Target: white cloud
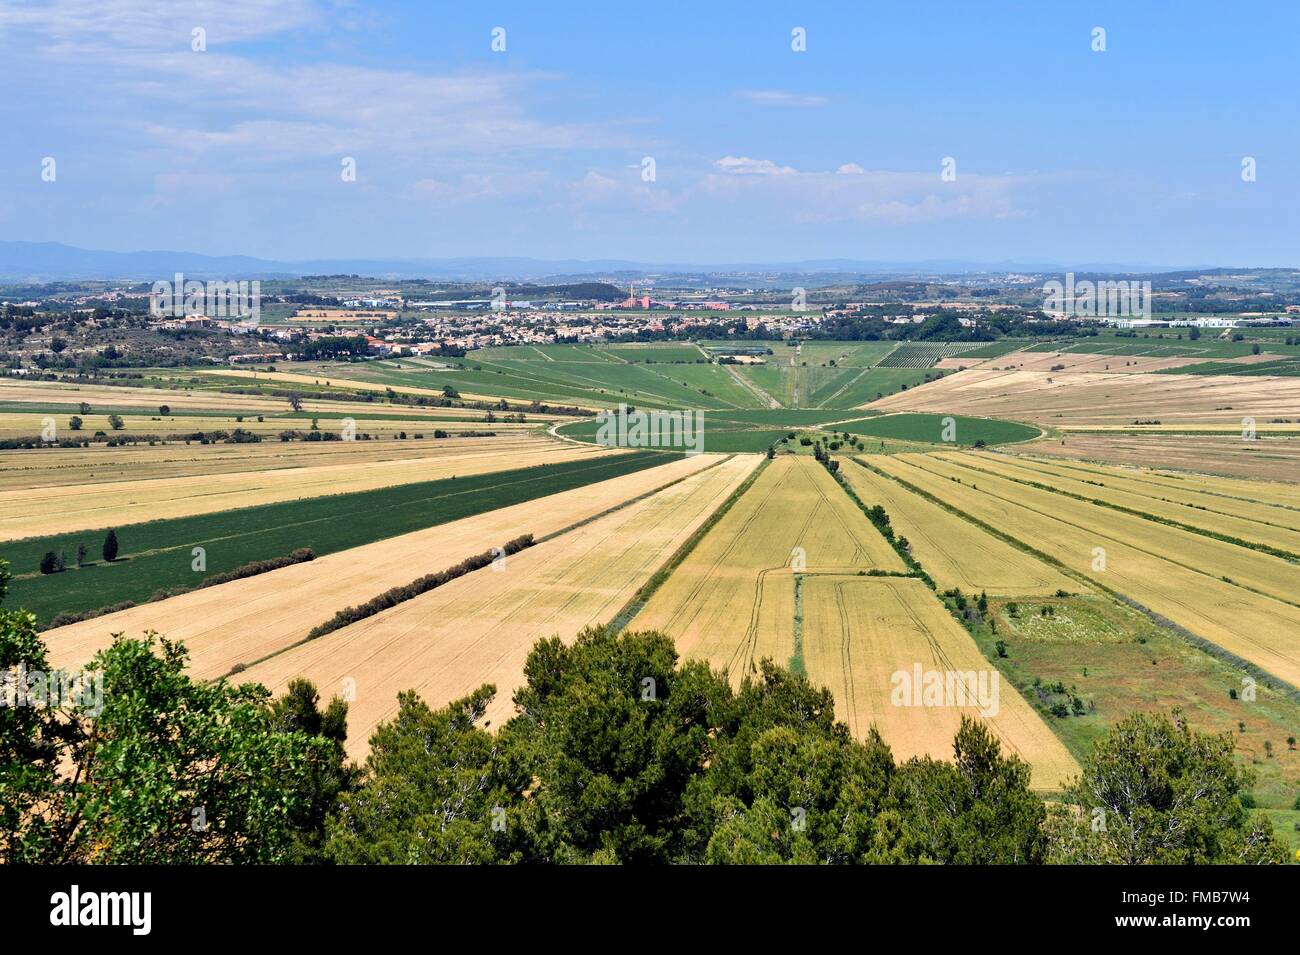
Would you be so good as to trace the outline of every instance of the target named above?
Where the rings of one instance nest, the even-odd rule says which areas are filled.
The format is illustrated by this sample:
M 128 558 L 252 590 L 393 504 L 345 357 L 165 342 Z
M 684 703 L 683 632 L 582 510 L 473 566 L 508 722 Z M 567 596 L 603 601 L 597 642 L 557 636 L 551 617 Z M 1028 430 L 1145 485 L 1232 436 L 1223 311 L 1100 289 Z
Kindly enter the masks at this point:
M 58 56 L 92 56 L 124 59 L 137 55 L 190 50 L 192 30 L 199 27 L 206 31 L 209 50 L 228 44 L 260 39 L 292 29 L 307 28 L 321 21 L 321 13 L 311 0 L 190 0 L 184 3 L 154 2 L 147 0 L 48 0 L 41 2 L 0 5 L 0 26 L 7 32 L 24 35 L 42 53 Z
M 114 103 L 97 119 L 123 128 L 128 150 L 137 140 L 128 133 L 144 131 L 156 147 L 171 147 L 192 158 L 203 153 L 241 164 L 363 152 L 382 143 L 384 155 L 404 159 L 469 150 L 500 154 L 528 150 L 568 150 L 594 137 L 598 131 L 581 123 L 542 121 L 529 113 L 528 94 L 554 77 L 546 73 L 485 69 L 438 73 L 368 67 L 321 60 L 294 63 L 244 52 L 239 43 L 318 28 L 325 16 L 311 0 L 214 0 L 169 4 L 122 0 L 54 0 L 31 6 L 0 5 L 0 52 L 34 57 L 59 64 L 50 70 L 52 100 L 59 83 L 68 99 L 87 83 L 113 94 Z M 191 51 L 191 29 L 202 26 L 207 32 L 207 51 Z M 607 143 L 618 143 L 607 131 L 599 132 Z
M 432 178 L 422 178 L 412 185 L 409 195 L 413 199 L 429 201 L 441 205 L 451 205 L 482 201 L 489 201 L 538 195 L 542 192 L 549 178 L 543 171 L 525 172 L 467 173 L 451 181 Z
M 699 192 L 721 201 L 746 203 L 752 207 L 765 207 L 774 215 L 797 223 L 825 223 L 855 221 L 876 221 L 897 224 L 912 224 L 956 219 L 1004 219 L 1024 215 L 1013 200 L 1016 190 L 1028 182 L 1027 177 L 963 174 L 954 182 L 942 182 L 937 171 L 929 173 L 870 170 L 852 163 L 839 166 L 835 171 L 803 171 L 767 160 L 728 156 L 713 163 L 715 171 L 702 178 Z
M 786 166 L 780 166 L 770 160 L 758 160 L 747 157 L 734 157 L 729 155 L 714 161 L 713 166 L 724 174 L 733 175 L 753 175 L 758 176 L 793 175 L 797 172 L 794 168 Z
M 827 105 L 830 101 L 828 97 L 811 94 L 802 94 L 780 90 L 742 90 L 735 93 L 736 97 L 758 105 L 799 108 L 813 108 Z

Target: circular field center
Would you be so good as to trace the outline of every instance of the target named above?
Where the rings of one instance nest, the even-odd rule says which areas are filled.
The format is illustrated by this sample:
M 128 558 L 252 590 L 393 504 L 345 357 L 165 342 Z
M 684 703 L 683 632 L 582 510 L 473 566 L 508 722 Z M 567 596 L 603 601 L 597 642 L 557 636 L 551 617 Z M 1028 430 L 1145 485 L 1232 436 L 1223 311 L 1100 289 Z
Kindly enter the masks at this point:
M 862 419 L 832 426 L 833 431 L 879 438 L 969 446 L 981 442 L 987 445 L 1021 442 L 1038 437 L 1043 432 L 1035 427 L 1006 420 L 926 413 L 900 413 Z

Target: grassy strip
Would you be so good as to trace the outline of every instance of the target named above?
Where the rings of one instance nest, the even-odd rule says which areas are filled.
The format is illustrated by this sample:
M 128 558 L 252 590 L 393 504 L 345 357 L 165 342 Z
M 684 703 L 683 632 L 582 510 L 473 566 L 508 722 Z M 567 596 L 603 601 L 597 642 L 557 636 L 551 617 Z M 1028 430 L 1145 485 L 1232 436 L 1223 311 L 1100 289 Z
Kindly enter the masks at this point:
M 1173 621 L 1121 593 L 1110 591 L 1107 587 L 1107 591 L 1117 600 L 1145 615 L 1155 623 L 1192 645 L 1253 677 L 1267 688 L 1275 690 L 1296 702 L 1300 702 L 1300 689 L 1252 663 L 1211 642 Z
M 803 651 L 803 585 L 805 574 L 794 573 L 795 605 L 793 624 L 793 651 L 787 667 L 793 675 L 806 678 L 807 674 Z
M 299 563 L 314 560 L 317 555 L 309 548 L 299 548 L 286 556 L 272 559 L 251 561 L 232 570 L 207 577 L 194 587 L 155 591 L 144 603 L 162 600 L 185 593 L 258 575 Z M 60 613 L 51 620 L 48 626 L 39 629 L 51 629 L 94 618 L 130 608 L 139 605 L 134 601 L 129 600 L 79 613 Z
M 903 487 L 1003 541 L 1057 569 L 1065 575 L 1103 593 L 1143 614 L 1154 623 L 1186 642 L 1216 658 L 1255 677 L 1271 688 L 1275 688 L 1300 702 L 1300 689 L 1286 681 L 1153 611 L 1124 594 L 1098 581 L 1076 572 L 1053 557 L 950 505 L 946 502 L 902 478 L 891 475 L 855 458 L 855 462 L 883 478 L 894 481 Z
M 610 622 L 608 626 L 617 632 L 625 628 L 672 573 L 690 554 L 709 530 L 713 528 L 740 498 L 754 483 L 767 466 L 770 459 L 764 459 L 760 464 L 746 479 L 700 526 L 678 549 L 636 592 Z
M 492 549 L 470 557 L 445 570 L 423 576 L 405 585 L 391 588 L 361 605 L 346 607 L 325 622 L 313 628 L 306 637 L 309 641 L 389 609 L 491 564 L 497 559 L 512 555 L 534 544 L 533 534 L 524 534 L 507 542 L 501 547 Z

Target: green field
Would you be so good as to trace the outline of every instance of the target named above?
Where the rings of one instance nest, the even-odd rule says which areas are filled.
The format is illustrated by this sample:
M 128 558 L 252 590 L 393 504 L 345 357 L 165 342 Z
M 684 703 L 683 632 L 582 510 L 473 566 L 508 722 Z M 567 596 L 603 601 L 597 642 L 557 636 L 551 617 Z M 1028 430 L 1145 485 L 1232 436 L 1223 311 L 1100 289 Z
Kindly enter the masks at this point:
M 1027 350 L 1037 352 L 1059 352 L 1169 358 L 1184 357 L 1208 360 L 1238 358 L 1252 354 L 1255 344 L 1259 344 L 1263 352 L 1279 356 L 1300 357 L 1300 346 L 1285 344 L 1285 337 L 1269 334 L 1276 330 L 1243 328 L 1230 331 L 1243 335 L 1243 341 L 1221 338 L 1217 329 L 1202 330 L 1198 339 L 1192 341 L 1189 328 L 1144 333 L 1140 331 L 1137 336 L 1117 335 L 1113 329 L 1082 339 L 1047 340 L 1031 346 Z
M 995 419 L 970 418 L 965 416 L 918 413 L 903 413 L 874 417 L 837 426 L 835 430 L 874 437 L 943 443 L 968 446 L 980 441 L 988 445 L 1029 440 L 1040 435 L 1039 429 L 1023 424 Z M 949 417 L 955 424 L 953 441 L 947 442 L 943 438 L 944 423 Z
M 1239 364 L 1215 361 L 1203 362 L 1166 369 L 1160 369 L 1156 373 L 1199 375 L 1224 375 L 1249 377 L 1268 376 L 1300 376 L 1300 359 L 1279 359 L 1245 364 Z
M 483 358 L 476 352 L 449 368 L 420 364 L 410 359 L 387 360 L 347 366 L 337 371 L 340 376 L 374 381 L 377 385 L 403 385 L 440 390 L 448 385 L 461 392 L 548 403 L 609 407 L 620 402 L 658 408 L 709 408 L 762 407 L 760 400 L 739 386 L 724 366 L 705 364 L 638 363 L 605 359 L 563 360 L 540 356 L 537 349 L 519 347 L 510 359 Z
M 801 429 L 825 426 L 832 430 L 845 430 L 838 422 L 861 423 L 865 412 L 824 409 L 774 409 L 770 410 L 747 410 L 703 413 L 704 453 L 762 452 L 789 433 Z M 559 426 L 557 433 L 563 436 L 594 443 L 601 422 L 589 419 Z
M 897 350 L 894 342 L 805 342 L 796 347 L 786 342 L 728 342 L 510 346 L 483 349 L 449 362 L 400 359 L 311 367 L 308 371 L 373 382 L 376 386 L 413 386 L 439 390 L 448 385 L 463 393 L 505 396 L 509 399 L 608 407 L 622 403 L 646 408 L 707 410 L 853 408 L 926 381 L 924 366 L 880 368 L 877 364 Z M 708 361 L 709 348 L 771 348 L 761 364 L 719 364 Z
M 960 357 L 964 359 L 968 358 L 973 360 L 1000 357 L 1014 351 L 1022 349 L 1034 344 L 1034 339 L 1002 339 L 961 353 Z
M 978 347 L 978 343 L 928 342 L 903 342 L 878 363 L 883 367 L 916 368 L 929 368 L 942 359 L 962 355 Z
M 1274 830 L 1283 843 L 1290 848 L 1293 864 L 1300 862 L 1300 811 L 1292 809 L 1258 809 L 1257 812 L 1268 817 L 1273 824 Z
M 716 419 L 706 414 L 703 424 L 703 437 L 702 446 L 696 449 L 705 453 L 754 453 L 764 451 L 787 434 L 785 429 L 778 430 L 742 421 Z M 556 430 L 559 435 L 595 444 L 600 424 L 593 419 L 564 425 Z M 669 445 L 661 445 L 667 449 Z
M 402 485 L 377 490 L 327 496 L 116 527 L 121 555 L 112 565 L 99 560 L 86 567 L 49 575 L 20 576 L 11 583 L 10 601 L 36 614 L 43 624 L 60 612 L 80 612 L 128 600 L 142 602 L 159 589 L 195 586 L 205 576 L 226 572 L 247 562 L 283 556 L 300 547 L 310 547 L 319 556 L 466 517 L 651 467 L 671 459 L 662 452 L 646 451 L 613 457 L 541 465 L 523 469 Z M 44 552 L 63 550 L 72 566 L 77 544 L 85 544 L 92 558 L 98 558 L 105 531 L 99 530 L 35 538 L 3 544 L 0 551 L 16 575 L 34 575 Z M 191 548 L 205 547 L 207 567 L 202 575 L 191 570 Z
M 982 651 L 1041 713 L 1072 753 L 1081 758 L 1110 727 L 1134 711 L 1165 712 L 1178 708 L 1199 732 L 1232 733 L 1239 761 L 1256 774 L 1254 794 L 1261 807 L 1289 809 L 1300 792 L 1300 752 L 1290 749 L 1286 741 L 1300 727 L 1300 704 L 1281 692 L 1259 685 L 1254 702 L 1233 698 L 1231 691 L 1242 687 L 1240 671 L 1175 636 L 1136 611 L 1103 596 L 1077 596 L 1066 598 L 990 598 L 989 619 L 997 625 L 994 634 L 986 623 L 973 630 Z M 1086 704 L 1084 714 L 1054 715 L 1053 706 L 1076 696 Z M 997 640 L 1003 641 L 1006 657 L 997 655 Z M 1041 613 L 1046 605 L 1053 609 L 1049 617 Z

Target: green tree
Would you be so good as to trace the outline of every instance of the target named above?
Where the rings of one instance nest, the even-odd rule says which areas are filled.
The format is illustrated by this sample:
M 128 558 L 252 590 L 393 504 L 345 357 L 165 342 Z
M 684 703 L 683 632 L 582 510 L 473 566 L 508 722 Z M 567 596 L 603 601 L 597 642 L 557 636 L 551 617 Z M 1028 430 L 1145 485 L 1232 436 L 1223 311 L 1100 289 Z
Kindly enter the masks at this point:
M 344 746 L 347 734 L 347 703 L 339 697 L 333 698 L 323 710 L 318 707 L 319 696 L 316 687 L 307 679 L 294 679 L 289 682 L 284 695 L 271 703 L 271 722 L 275 731 L 281 733 L 297 733 L 326 742 L 330 758 L 310 762 L 299 777 L 298 789 L 307 796 L 292 819 L 292 838 L 287 860 L 294 864 L 310 864 L 325 861 L 323 850 L 327 814 L 337 808 L 341 795 L 355 788 L 358 772 L 347 760 Z
M 83 421 L 81 417 L 74 415 L 69 418 L 69 428 L 73 431 L 80 431 L 83 425 Z
M 710 702 L 726 696 L 725 685 L 702 662 L 692 661 L 679 668 L 673 640 L 656 632 L 624 634 L 605 628 L 587 628 L 570 647 L 557 638 L 537 643 L 524 666 L 527 683 L 513 697 L 520 713 L 503 729 L 512 759 L 537 785 L 521 808 L 525 859 L 565 862 L 668 862 L 674 859 L 682 842 L 686 783 L 702 772 L 711 751 Z
M 336 743 L 301 732 L 281 732 L 275 727 L 265 688 L 193 681 L 183 674 L 187 656 L 179 645 L 148 635 L 143 640 L 118 639 L 88 664 L 86 687 L 99 689 L 55 701 L 57 705 L 0 707 L 0 863 L 94 863 L 117 864 L 275 863 L 293 861 L 302 835 L 294 826 L 311 818 L 311 779 L 337 759 Z M 47 659 L 32 616 L 17 610 L 0 612 L 0 665 L 46 673 Z
M 105 561 L 111 562 L 116 559 L 119 549 L 118 539 L 114 529 L 110 529 L 107 533 L 102 546 L 102 555 Z
M 119 415 L 113 413 L 108 415 L 108 421 L 112 430 L 120 430 L 124 428 L 124 419 Z
M 855 742 L 844 725 L 836 722 L 830 693 L 763 660 L 757 673 L 745 678 L 735 696 L 725 695 L 718 705 L 716 748 L 705 774 L 692 785 L 689 800 L 694 828 L 704 841 L 704 852 L 688 861 L 719 863 L 842 863 L 897 860 L 890 836 L 877 828 L 875 821 L 896 770 L 892 755 L 873 728 L 865 744 Z
M 954 763 L 927 758 L 915 759 L 901 765 L 890 791 L 886 825 L 898 828 L 898 850 L 908 861 L 959 864 L 1035 864 L 1045 861 L 1047 845 L 1043 827 L 1046 813 L 1042 799 L 1030 790 L 1030 767 L 1017 756 L 1003 756 L 997 739 L 984 724 L 964 717 L 954 741 Z
M 364 786 L 341 797 L 339 812 L 328 820 L 325 853 L 330 860 L 345 864 L 460 864 L 493 862 L 507 853 L 512 829 L 518 831 L 518 806 L 528 780 L 510 771 L 501 758 L 497 739 L 477 725 L 496 692 L 489 684 L 435 712 L 412 692 L 400 694 L 398 716 L 376 729 L 363 772 Z
M 831 694 L 765 660 L 733 691 L 729 681 L 697 660 L 679 664 L 672 640 L 658 633 L 626 633 L 592 627 L 567 646 L 559 638 L 540 642 L 525 664 L 526 683 L 513 697 L 519 713 L 495 734 L 482 722 L 495 692 L 489 686 L 440 710 L 432 710 L 411 693 L 401 696 L 398 717 L 375 732 L 361 787 L 342 796 L 340 811 L 329 818 L 326 855 L 337 862 L 748 863 L 1039 862 L 1045 854 L 1044 803 L 1028 789 L 1029 769 L 1019 758 L 1002 756 L 996 739 L 980 724 L 964 722 L 955 742 L 956 763 L 918 759 L 898 766 L 876 732 L 860 743 L 836 720 Z
M 1193 732 L 1178 712 L 1171 716 L 1163 714 L 1136 714 L 1125 719 L 1096 744 L 1083 764 L 1083 774 L 1065 791 L 1064 808 L 1053 815 L 1050 826 L 1053 861 L 1111 864 L 1186 864 L 1282 862 L 1287 852 L 1274 835 L 1268 818 L 1257 817 L 1253 822 L 1243 802 L 1254 779 L 1248 770 L 1238 768 L 1233 757 L 1235 744 L 1231 734 L 1212 735 Z

